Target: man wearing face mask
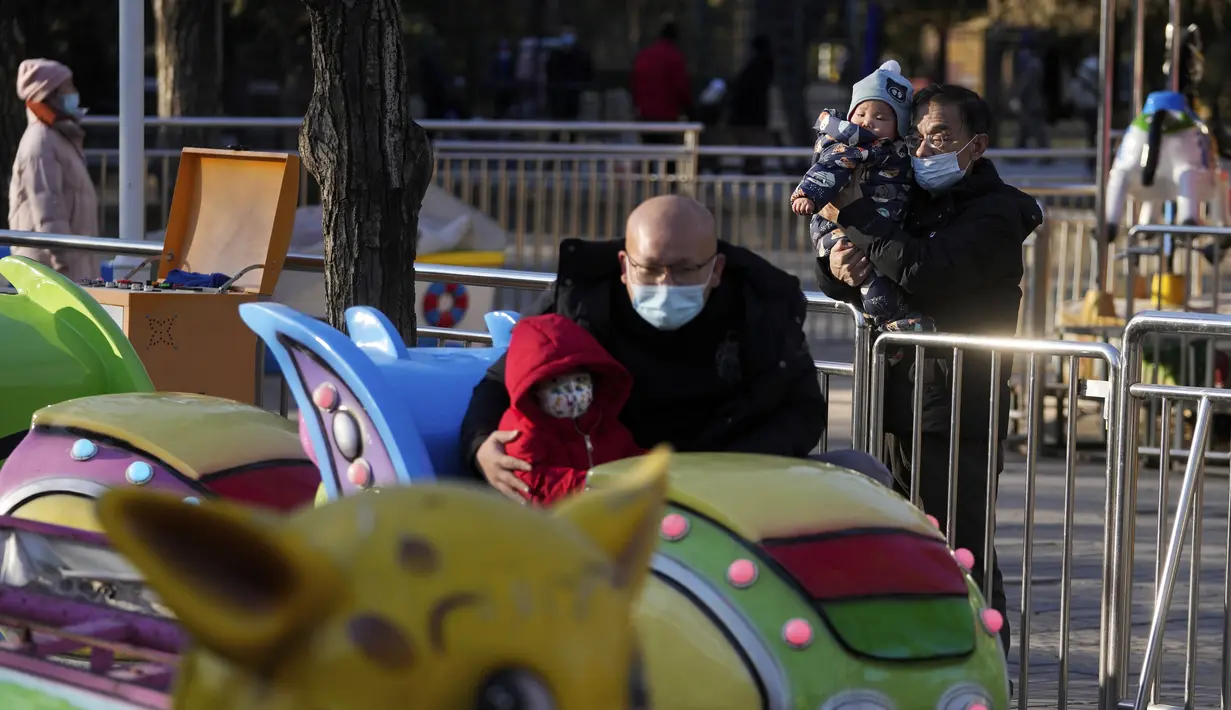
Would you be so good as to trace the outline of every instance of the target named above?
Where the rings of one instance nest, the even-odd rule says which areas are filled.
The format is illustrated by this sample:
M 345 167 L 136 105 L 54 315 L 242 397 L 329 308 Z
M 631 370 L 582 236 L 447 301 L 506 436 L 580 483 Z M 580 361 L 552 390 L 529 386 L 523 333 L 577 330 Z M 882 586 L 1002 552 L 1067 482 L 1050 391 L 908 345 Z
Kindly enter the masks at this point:
M 643 450 L 667 441 L 681 451 L 730 451 L 807 457 L 826 426 L 826 406 L 802 328 L 806 307 L 799 281 L 751 252 L 716 239 L 714 218 L 706 208 L 687 196 L 659 196 L 642 203 L 629 215 L 624 241 L 592 242 L 573 239 L 562 241 L 556 284 L 527 316 L 555 312 L 584 327 L 632 376 L 632 388 L 619 416 Z M 497 431 L 501 417 L 510 404 L 505 382 L 505 361 L 501 358 L 476 387 L 462 427 L 462 447 L 469 469 L 505 494 L 520 500 L 527 489 L 515 473 L 531 466 L 506 454 L 505 445 L 517 439 L 518 431 Z
M 1042 222 L 1041 208 L 1033 198 L 1003 182 L 986 153 L 992 113 L 984 100 L 968 88 L 934 84 L 917 93 L 914 103 L 915 132 L 909 137 L 915 181 L 921 189 L 913 191 L 901 226 L 877 214 L 875 200 L 862 196 L 857 183 L 822 213 L 841 227 L 848 241 L 816 262 L 820 289 L 833 298 L 849 301 L 859 296 L 855 285 L 861 283 L 873 269 L 900 285 L 918 310 L 933 320 L 939 332 L 1007 336 L 1015 335 L 1021 295 L 1019 285 L 1023 275 L 1023 242 Z M 924 378 L 920 495 L 924 509 L 947 527 L 952 352 L 930 352 L 921 367 L 913 363 L 913 347 L 890 353 L 884 404 L 889 463 L 901 492 L 910 481 L 913 380 L 921 370 Z M 989 445 L 994 445 L 1002 468 L 1003 442 L 1007 429 L 1011 357 L 1001 358 L 999 432 L 989 442 L 990 356 L 972 350 L 964 354 L 955 525 L 956 545 L 980 556 L 984 547 Z M 989 596 L 995 608 L 1005 614 L 1006 606 L 1002 575 L 997 564 Z M 1007 623 L 1001 633 L 1006 654 L 1009 644 Z M 976 559 L 975 571 L 984 569 L 982 559 Z

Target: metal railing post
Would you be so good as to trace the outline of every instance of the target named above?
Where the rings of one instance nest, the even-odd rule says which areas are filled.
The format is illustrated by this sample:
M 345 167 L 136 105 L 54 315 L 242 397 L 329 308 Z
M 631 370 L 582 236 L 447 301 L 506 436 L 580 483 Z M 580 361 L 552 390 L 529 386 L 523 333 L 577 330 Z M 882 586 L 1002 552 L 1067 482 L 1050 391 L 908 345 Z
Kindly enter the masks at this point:
M 697 177 L 699 173 L 699 162 L 700 130 L 689 129 L 683 133 L 684 146 L 688 157 L 680 162 L 680 173 L 678 177 L 682 183 L 680 192 L 695 198 L 697 191 Z
M 1034 242 L 1033 255 L 1029 285 L 1027 332 L 1030 338 L 1043 338 L 1047 330 L 1047 304 L 1050 291 L 1051 263 L 1051 227 L 1045 205 L 1039 201 L 1044 216 L 1042 224 L 1034 231 Z
M 852 394 L 852 448 L 866 452 L 879 458 L 882 454 L 874 448 L 870 436 L 870 417 L 869 406 L 872 365 L 872 329 L 865 323 L 861 323 L 862 314 L 856 321 L 854 348 L 852 359 L 854 370 L 854 382 Z

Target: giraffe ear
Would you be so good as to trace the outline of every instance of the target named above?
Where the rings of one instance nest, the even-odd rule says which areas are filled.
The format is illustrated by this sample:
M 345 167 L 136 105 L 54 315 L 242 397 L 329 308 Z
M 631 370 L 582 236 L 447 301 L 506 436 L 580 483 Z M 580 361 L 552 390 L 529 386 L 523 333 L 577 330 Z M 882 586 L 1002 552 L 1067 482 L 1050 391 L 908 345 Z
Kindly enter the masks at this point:
M 303 542 L 278 532 L 271 518 L 260 518 L 218 500 L 192 505 L 173 496 L 143 490 L 112 489 L 99 500 L 98 516 L 111 541 L 138 569 L 197 642 L 220 655 L 242 664 L 261 664 L 289 637 L 317 619 L 338 595 L 342 579 L 335 567 Z
M 569 521 L 600 547 L 611 559 L 614 565 L 616 586 L 632 590 L 638 590 L 648 573 L 648 565 L 657 541 L 657 531 L 664 507 L 668 483 L 669 449 L 663 445 L 645 456 L 635 469 L 625 476 L 618 478 L 610 487 L 586 492 L 571 497 L 555 508 L 554 514 Z

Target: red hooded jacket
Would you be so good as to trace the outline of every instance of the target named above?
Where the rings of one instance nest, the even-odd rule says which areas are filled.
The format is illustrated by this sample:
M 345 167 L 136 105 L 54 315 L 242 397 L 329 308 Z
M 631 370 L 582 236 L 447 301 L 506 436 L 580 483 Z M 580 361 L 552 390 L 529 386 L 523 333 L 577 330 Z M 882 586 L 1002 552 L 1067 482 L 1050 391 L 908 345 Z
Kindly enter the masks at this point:
M 530 463 L 533 470 L 517 474 L 530 488 L 527 498 L 535 503 L 551 503 L 584 486 L 587 472 L 594 466 L 643 453 L 618 417 L 631 391 L 632 378 L 629 372 L 607 352 L 589 332 L 563 316 L 550 314 L 523 319 L 514 327 L 506 357 L 505 382 L 512 403 L 501 419 L 499 430 L 517 430 L 521 434 L 505 446 L 507 454 Z M 594 399 L 587 411 L 577 420 L 556 418 L 542 411 L 533 387 L 543 380 L 577 371 L 590 372 L 594 382 Z

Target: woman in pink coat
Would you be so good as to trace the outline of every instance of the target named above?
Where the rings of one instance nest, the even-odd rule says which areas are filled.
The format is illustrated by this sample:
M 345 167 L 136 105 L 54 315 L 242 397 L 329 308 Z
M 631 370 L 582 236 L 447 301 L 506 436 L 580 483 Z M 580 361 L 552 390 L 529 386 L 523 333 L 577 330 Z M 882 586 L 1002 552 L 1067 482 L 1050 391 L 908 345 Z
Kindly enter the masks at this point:
M 16 94 L 27 106 L 28 125 L 19 146 L 13 169 L 9 195 L 9 228 L 16 230 L 90 236 L 98 236 L 98 197 L 84 157 L 84 131 L 80 124 L 79 97 L 69 67 L 46 58 L 22 61 L 18 71 Z M 39 261 L 75 280 L 98 278 L 100 257 L 87 252 L 16 247 L 11 253 Z

